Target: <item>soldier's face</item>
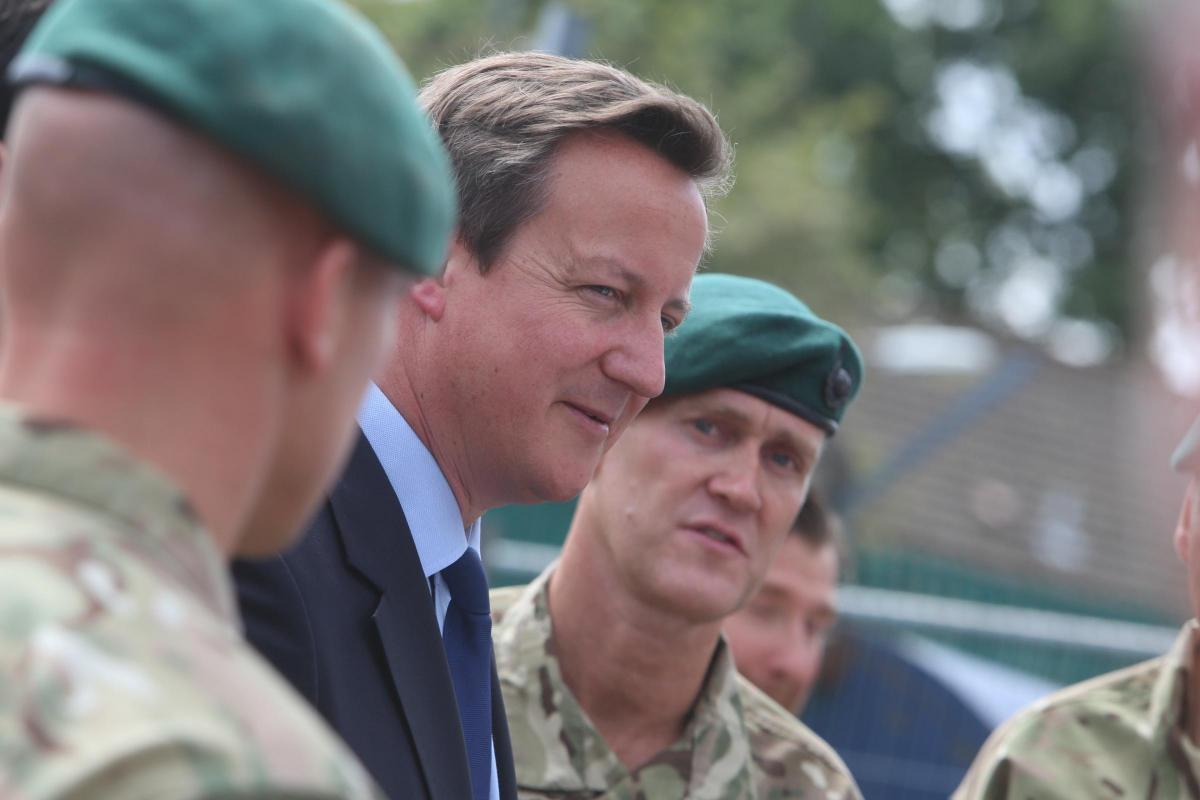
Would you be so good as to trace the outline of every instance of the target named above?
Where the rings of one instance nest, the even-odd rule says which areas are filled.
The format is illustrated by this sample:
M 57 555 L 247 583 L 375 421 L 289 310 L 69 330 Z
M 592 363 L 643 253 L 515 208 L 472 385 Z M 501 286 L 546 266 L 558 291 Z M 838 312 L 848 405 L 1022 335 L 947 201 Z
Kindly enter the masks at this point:
M 729 617 L 723 628 L 740 672 L 783 707 L 798 712 L 804 705 L 818 675 L 828 636 L 836 617 L 834 606 L 838 561 L 836 550 L 829 544 L 814 546 L 797 535 L 789 535 L 773 560 L 761 586 L 744 608 Z
M 646 604 L 671 609 L 693 622 L 715 622 L 740 607 L 757 587 L 801 507 L 826 438 L 822 430 L 792 414 L 750 395 L 726 388 L 655 402 L 633 422 L 625 436 L 605 455 L 580 507 L 595 516 L 604 554 L 618 573 L 619 582 Z
M 441 283 L 445 301 L 443 316 L 428 328 L 437 336 L 436 357 L 446 371 L 443 391 L 435 399 L 453 421 L 467 451 L 467 481 L 506 503 L 568 499 L 588 482 L 601 456 L 650 398 L 662 392 L 664 332 L 684 320 L 690 284 L 704 246 L 707 222 L 702 197 L 689 176 L 643 146 L 619 135 L 586 134 L 566 139 L 552 163 L 548 200 L 542 211 L 519 227 L 499 258 L 484 275 L 463 247 L 454 247 Z

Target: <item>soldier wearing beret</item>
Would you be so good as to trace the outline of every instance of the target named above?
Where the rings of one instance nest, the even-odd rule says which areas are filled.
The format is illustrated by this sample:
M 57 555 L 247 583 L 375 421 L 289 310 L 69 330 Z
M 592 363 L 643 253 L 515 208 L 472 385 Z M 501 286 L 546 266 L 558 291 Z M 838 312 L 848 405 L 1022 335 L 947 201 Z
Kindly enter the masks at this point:
M 787 292 L 757 280 L 716 274 L 697 277 L 692 290 L 693 314 L 666 346 L 666 387 L 606 453 L 579 502 L 561 558 L 528 586 L 493 591 L 496 652 L 523 798 L 714 798 L 857 798 L 860 794 L 838 755 L 793 716 L 740 676 L 720 632 L 723 621 L 753 594 L 803 503 L 814 468 L 861 382 L 861 358 L 850 339 Z
M 1072 686 L 1043 699 L 1004 724 L 986 742 L 954 797 L 958 800 L 1075 800 L 1079 798 L 1200 798 L 1200 630 L 1195 617 L 1184 625 L 1172 649 L 1164 656 Z M 1171 458 L 1174 469 L 1191 477 L 1174 536 L 1174 546 L 1186 569 L 1194 615 L 1200 616 L 1200 422 L 1198 418 Z
M 9 72 L 19 92 L 9 132 L 0 217 L 0 519 L 0 797 L 28 799 L 364 798 L 378 796 L 365 770 L 312 710 L 243 640 L 226 560 L 236 553 L 270 553 L 288 545 L 345 457 L 361 392 L 391 336 L 393 303 L 418 274 L 440 266 L 453 222 L 454 198 L 447 158 L 417 105 L 412 83 L 380 35 L 340 3 L 309 0 L 59 0 L 45 15 Z

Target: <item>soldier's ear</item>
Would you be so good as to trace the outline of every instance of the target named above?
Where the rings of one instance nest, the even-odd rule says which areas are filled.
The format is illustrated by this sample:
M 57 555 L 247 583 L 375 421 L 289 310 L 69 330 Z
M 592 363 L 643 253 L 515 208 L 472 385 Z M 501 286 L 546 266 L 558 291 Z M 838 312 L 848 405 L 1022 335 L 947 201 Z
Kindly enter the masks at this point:
M 353 280 L 359 257 L 357 247 L 346 239 L 336 238 L 325 244 L 317 254 L 309 268 L 292 284 L 287 309 L 287 335 L 290 349 L 302 369 L 320 372 L 328 368 L 335 356 L 353 292 Z
M 478 275 L 478 266 L 470 250 L 458 235 L 452 238 L 443 270 L 439 277 L 421 280 L 410 291 L 410 296 L 422 312 L 434 322 L 440 321 L 448 301 L 450 292 L 458 281 L 471 273 Z
M 1189 539 L 1195 529 L 1197 522 L 1197 495 L 1200 490 L 1200 483 L 1194 476 L 1189 485 L 1181 510 L 1173 538 L 1174 547 L 1179 558 L 1185 565 L 1189 565 Z

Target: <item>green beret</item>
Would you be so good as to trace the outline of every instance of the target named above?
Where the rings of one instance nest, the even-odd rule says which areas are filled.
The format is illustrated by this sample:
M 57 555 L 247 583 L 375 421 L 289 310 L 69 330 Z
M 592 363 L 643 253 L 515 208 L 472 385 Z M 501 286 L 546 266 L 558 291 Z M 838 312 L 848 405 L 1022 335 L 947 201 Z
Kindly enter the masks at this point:
M 842 329 L 814 315 L 808 307 L 789 292 L 760 280 L 724 274 L 706 274 L 695 277 L 691 292 L 692 310 L 679 329 L 665 340 L 666 386 L 662 396 L 690 394 L 723 387 L 741 390 L 784 409 L 824 429 L 830 436 L 836 431 L 846 409 L 862 384 L 863 364 L 858 348 Z
M 1195 473 L 1200 472 L 1200 418 L 1198 418 L 1184 435 L 1171 458 L 1171 468 L 1177 472 L 1184 473 Z
M 440 269 L 455 218 L 454 185 L 446 153 L 416 101 L 412 80 L 378 31 L 338 0 L 59 0 L 49 9 L 8 72 L 13 85 L 45 83 L 116 94 L 151 107 L 200 132 L 261 168 L 312 204 L 349 235 L 398 266 L 432 275 Z

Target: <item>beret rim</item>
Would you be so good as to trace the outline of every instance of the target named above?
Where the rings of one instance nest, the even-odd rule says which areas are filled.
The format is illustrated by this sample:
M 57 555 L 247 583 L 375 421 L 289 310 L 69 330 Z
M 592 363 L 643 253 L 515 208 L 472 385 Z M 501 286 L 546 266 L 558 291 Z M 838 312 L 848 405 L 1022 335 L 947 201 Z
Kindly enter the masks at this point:
M 756 397 L 779 407 L 823 429 L 827 436 L 832 437 L 838 432 L 839 425 L 837 421 L 815 411 L 791 397 L 781 392 L 757 384 L 745 383 L 732 384 L 727 387 Z

